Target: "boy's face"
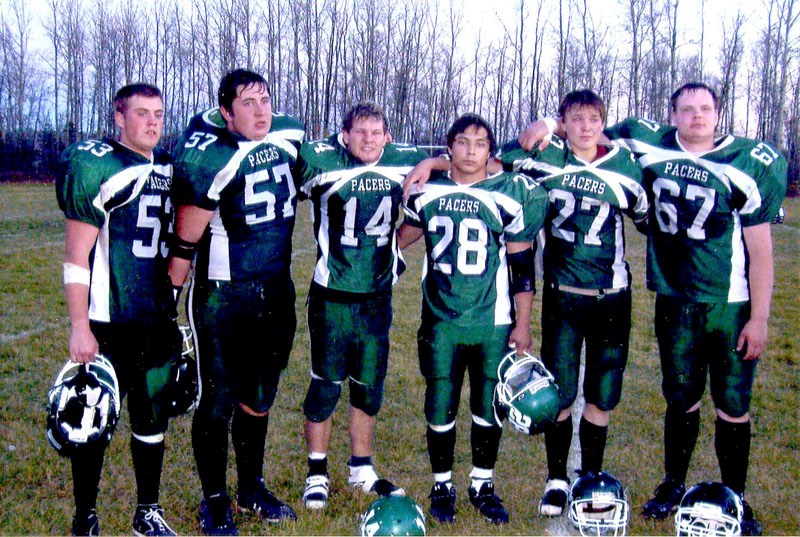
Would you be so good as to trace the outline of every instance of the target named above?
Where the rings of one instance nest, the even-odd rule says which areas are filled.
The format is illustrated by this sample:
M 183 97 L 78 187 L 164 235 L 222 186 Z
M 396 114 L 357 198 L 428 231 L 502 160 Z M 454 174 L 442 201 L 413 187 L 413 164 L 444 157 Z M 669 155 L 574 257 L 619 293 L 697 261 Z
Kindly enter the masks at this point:
M 386 144 L 390 141 L 390 137 L 385 129 L 384 121 L 380 118 L 374 117 L 355 118 L 350 131 L 343 131 L 343 140 L 348 149 L 353 156 L 365 164 L 371 164 L 377 162 L 380 158 Z
M 120 141 L 140 154 L 149 157 L 152 151 L 158 144 L 162 136 L 164 125 L 164 117 L 163 102 L 160 97 L 147 97 L 140 95 L 134 95 L 127 100 L 125 112 L 115 112 L 115 121 L 120 130 Z
M 220 106 L 221 112 L 229 130 L 239 134 L 250 140 L 262 140 L 269 132 L 271 125 L 272 115 L 270 95 L 266 86 L 261 84 L 251 84 L 246 86 L 242 85 L 237 88 L 237 95 L 233 101 L 230 110 Z
M 587 106 L 574 106 L 566 110 L 561 120 L 563 129 L 573 151 L 580 156 L 580 152 L 594 151 L 597 146 L 604 127 L 604 120 L 599 109 Z
M 715 130 L 719 117 L 711 93 L 705 89 L 686 90 L 676 99 L 676 109 L 672 111 L 671 117 L 673 125 L 677 128 L 680 137 L 682 141 L 694 144 L 709 144 L 713 145 Z
M 488 133 L 484 127 L 470 126 L 463 132 L 456 135 L 449 150 L 451 157 L 451 168 L 463 176 L 481 175 L 485 176 L 487 163 L 489 159 L 491 150 L 491 144 Z

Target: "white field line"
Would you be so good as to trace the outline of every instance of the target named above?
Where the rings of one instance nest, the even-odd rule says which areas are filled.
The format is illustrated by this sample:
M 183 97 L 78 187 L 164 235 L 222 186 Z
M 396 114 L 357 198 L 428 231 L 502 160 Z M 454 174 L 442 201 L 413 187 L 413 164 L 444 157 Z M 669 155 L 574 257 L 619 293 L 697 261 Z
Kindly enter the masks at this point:
M 579 439 L 579 426 L 585 403 L 582 389 L 585 370 L 585 344 L 581 352 L 581 364 L 578 383 L 578 393 L 575 401 L 572 406 L 571 410 L 573 423 L 573 435 L 567 465 L 568 474 L 571 479 L 574 478 L 574 471 L 581 468 L 581 457 Z M 569 502 L 561 516 L 551 518 L 546 530 L 547 535 L 579 535 L 578 531 L 574 528 L 568 517 Z M 542 485 L 541 492 L 545 489 Z M 538 507 L 538 500 L 536 503 Z
M 0 344 L 10 343 L 36 335 L 52 329 L 66 325 L 66 321 L 62 322 L 55 322 L 45 323 L 31 329 L 18 332 L 14 334 L 0 334 Z

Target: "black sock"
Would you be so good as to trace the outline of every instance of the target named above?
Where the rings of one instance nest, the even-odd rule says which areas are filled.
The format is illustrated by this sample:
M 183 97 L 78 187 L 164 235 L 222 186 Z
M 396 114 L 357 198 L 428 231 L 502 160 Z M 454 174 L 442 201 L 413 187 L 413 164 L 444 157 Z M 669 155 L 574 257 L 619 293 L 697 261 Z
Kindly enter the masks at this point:
M 307 476 L 318 475 L 328 475 L 328 461 L 327 457 L 320 459 L 308 459 L 308 471 Z
M 263 477 L 263 466 L 268 428 L 269 416 L 254 416 L 245 412 L 238 405 L 234 410 L 231 429 L 231 436 L 236 458 L 239 488 L 251 486 Z
M 722 483 L 738 494 L 744 493 L 747 478 L 751 439 L 751 425 L 749 420 L 743 423 L 732 423 L 717 417 L 715 425 L 715 447 L 720 469 Z
M 426 433 L 427 445 L 432 471 L 434 473 L 442 473 L 452 471 L 454 460 L 454 452 L 456 440 L 456 430 L 455 426 L 446 431 L 440 432 L 435 431 L 428 426 Z
M 159 499 L 159 491 L 163 460 L 165 449 L 165 444 L 163 440 L 156 443 L 146 443 L 131 435 L 130 446 L 137 486 L 137 500 L 139 504 L 157 504 Z
M 73 489 L 76 513 L 81 516 L 88 514 L 89 510 L 95 509 L 99 490 L 99 484 L 102 471 L 105 448 L 106 444 L 102 442 L 98 444 L 88 444 L 75 451 L 71 458 L 71 462 L 73 481 Z
M 582 416 L 579 427 L 579 434 L 581 449 L 581 454 L 582 468 L 583 472 L 592 472 L 596 473 L 602 470 L 604 456 L 604 452 L 607 440 L 607 435 L 608 427 L 595 425 Z
M 371 456 L 360 457 L 354 456 L 356 455 L 351 455 L 349 462 L 349 466 L 353 467 L 366 466 L 372 465 Z
M 699 410 L 691 412 L 685 412 L 679 408 L 668 406 L 665 414 L 664 429 L 664 460 L 666 477 L 680 483 L 685 482 L 690 462 L 699 433 L 699 425 L 700 419 Z
M 477 424 L 473 420 L 471 428 L 471 441 L 472 463 L 474 467 L 486 469 L 493 469 L 496 464 L 502 432 L 502 428 L 496 425 L 484 426 Z
M 228 421 L 224 416 L 220 417 L 219 413 L 206 411 L 202 404 L 194 413 L 192 425 L 192 445 L 198 473 L 205 498 L 210 498 L 216 495 L 223 495 L 227 497 L 226 477 L 228 461 Z
M 546 429 L 544 433 L 547 456 L 548 472 L 548 480 L 557 479 L 569 481 L 567 471 L 567 461 L 573 433 L 573 424 L 571 415 L 562 421 L 558 421 L 554 424 Z

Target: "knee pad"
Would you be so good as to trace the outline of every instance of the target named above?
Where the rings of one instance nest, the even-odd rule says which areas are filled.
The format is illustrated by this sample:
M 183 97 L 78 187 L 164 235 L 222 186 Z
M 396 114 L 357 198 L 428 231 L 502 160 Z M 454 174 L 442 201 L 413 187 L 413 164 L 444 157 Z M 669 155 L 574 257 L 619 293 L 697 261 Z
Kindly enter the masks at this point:
M 364 412 L 369 416 L 376 416 L 382 406 L 383 392 L 383 386 L 372 385 L 368 385 L 360 383 L 351 378 L 349 383 L 350 395 L 350 402 L 352 406 Z
M 309 387 L 303 406 L 305 416 L 311 421 L 317 423 L 325 421 L 331 416 L 335 409 L 341 394 L 341 382 L 335 382 L 317 378 L 312 378 Z

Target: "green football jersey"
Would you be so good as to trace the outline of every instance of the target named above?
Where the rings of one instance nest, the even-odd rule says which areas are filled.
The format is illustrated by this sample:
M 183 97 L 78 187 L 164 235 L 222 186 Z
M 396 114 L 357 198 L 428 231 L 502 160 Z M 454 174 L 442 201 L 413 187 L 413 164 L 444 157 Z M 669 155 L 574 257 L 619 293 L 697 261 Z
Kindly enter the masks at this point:
M 272 126 L 266 139 L 251 141 L 220 126 L 218 109 L 211 109 L 192 118 L 176 146 L 173 197 L 176 205 L 194 205 L 214 212 L 208 228 L 200 243 L 195 264 L 195 277 L 200 281 L 240 281 L 263 280 L 290 274 L 291 244 L 297 200 L 293 171 L 304 132 L 300 122 L 281 114 L 273 114 Z
M 407 224 L 422 227 L 426 246 L 426 261 L 423 266 L 423 320 L 448 321 L 460 326 L 497 325 L 511 324 L 512 308 L 506 252 L 506 242 L 530 242 L 543 225 L 548 205 L 547 194 L 528 177 L 500 172 L 472 185 L 459 185 L 444 175 L 433 178 L 418 192 L 412 193 L 404 207 Z
M 647 268 L 648 287 L 654 291 L 688 300 L 702 302 L 736 302 L 749 300 L 747 272 L 748 261 L 742 227 L 771 222 L 780 209 L 787 188 L 787 163 L 777 150 L 763 142 L 727 135 L 716 139 L 714 149 L 699 155 L 685 151 L 678 141 L 676 129 L 641 119 L 630 118 L 607 130 L 608 136 L 637 154 L 643 170 L 643 183 L 650 199 Z
M 55 184 L 58 203 L 67 218 L 90 224 L 100 230 L 90 258 L 91 280 L 89 302 L 89 319 L 102 322 L 145 322 L 162 319 L 174 311 L 174 301 L 167 270 L 169 236 L 172 232 L 173 209 L 169 196 L 172 179 L 172 165 L 168 154 L 155 150 L 152 161 L 116 141 L 91 139 L 72 144 L 61 156 L 61 170 Z
M 301 194 L 312 201 L 314 231 L 317 244 L 317 261 L 312 280 L 324 288 L 353 293 L 368 293 L 388 291 L 405 267 L 396 239 L 395 228 L 403 201 L 402 182 L 410 170 L 428 155 L 411 145 L 388 143 L 377 163 L 366 165 L 355 159 L 346 148 L 339 133 L 327 139 L 304 144 L 300 152 L 299 172 L 301 176 Z
M 647 218 L 648 204 L 647 195 L 641 183 L 642 178 L 641 169 L 627 149 L 619 147 L 607 147 L 604 155 L 590 163 L 581 160 L 569 149 L 569 143 L 555 135 L 545 150 L 524 151 L 516 140 L 505 144 L 500 152 L 504 169 L 528 175 L 537 181 L 548 193 L 550 204 L 545 225 L 543 258 L 545 279 L 552 283 L 590 289 L 624 288 L 630 286 L 630 270 L 625 258 L 624 214 L 637 223 L 642 222 Z

